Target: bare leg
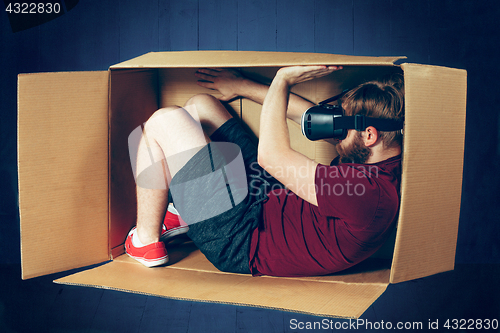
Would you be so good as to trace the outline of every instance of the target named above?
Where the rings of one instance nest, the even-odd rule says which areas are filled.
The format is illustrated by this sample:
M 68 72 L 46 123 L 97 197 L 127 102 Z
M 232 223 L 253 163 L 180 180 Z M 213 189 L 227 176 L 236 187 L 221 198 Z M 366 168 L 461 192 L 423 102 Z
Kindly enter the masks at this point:
M 137 233 L 141 242 L 147 244 L 158 242 L 161 231 L 162 222 L 167 208 L 167 197 L 168 185 L 172 177 L 189 159 L 198 150 L 207 144 L 207 140 L 200 126 L 185 109 L 177 107 L 169 107 L 156 111 L 146 123 L 143 132 L 143 136 L 139 145 L 137 160 Z
M 221 103 L 213 97 L 208 95 L 196 95 L 188 101 L 185 108 L 171 107 L 158 110 L 147 122 L 144 129 L 144 134 L 139 145 L 137 160 L 137 231 L 140 241 L 144 244 L 158 242 L 161 233 L 161 229 L 168 203 L 167 199 L 168 185 L 171 179 L 197 151 L 207 144 L 209 140 L 204 131 L 210 136 L 219 127 L 232 117 Z
M 227 110 L 218 99 L 210 95 L 200 94 L 192 97 L 188 100 L 185 106 L 186 110 L 191 113 L 194 111 L 198 114 L 199 120 L 205 133 L 209 136 L 223 124 L 232 117 Z M 193 118 L 197 119 L 195 115 L 192 114 Z

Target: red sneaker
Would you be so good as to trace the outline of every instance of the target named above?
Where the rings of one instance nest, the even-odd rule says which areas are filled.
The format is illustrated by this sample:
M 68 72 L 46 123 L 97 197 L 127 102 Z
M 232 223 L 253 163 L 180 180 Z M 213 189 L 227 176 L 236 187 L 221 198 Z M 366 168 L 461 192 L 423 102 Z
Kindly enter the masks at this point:
M 132 236 L 136 230 L 135 226 L 129 233 L 125 242 L 125 249 L 127 254 L 134 259 L 138 261 L 144 265 L 148 267 L 152 267 L 162 265 L 168 262 L 169 258 L 164 242 L 158 242 L 154 243 L 141 247 L 135 247 L 132 242 Z
M 161 241 L 167 241 L 174 237 L 188 232 L 189 226 L 182 219 L 177 211 L 173 205 L 169 205 L 166 215 L 164 219 L 163 227 L 162 232 L 160 238 Z

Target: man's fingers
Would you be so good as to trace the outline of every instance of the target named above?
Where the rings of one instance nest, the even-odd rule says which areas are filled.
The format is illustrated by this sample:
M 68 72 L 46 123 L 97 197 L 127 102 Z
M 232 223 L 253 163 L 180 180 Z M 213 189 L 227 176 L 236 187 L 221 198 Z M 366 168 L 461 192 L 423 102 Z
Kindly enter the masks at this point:
M 312 67 L 307 66 L 303 67 L 303 70 L 305 74 L 309 73 L 312 75 L 325 75 L 333 72 L 334 71 L 342 69 L 342 66 L 338 66 L 334 65 L 336 66 L 310 66 Z
M 304 67 L 303 70 L 305 74 L 316 75 L 326 75 L 335 71 L 338 70 L 342 69 L 342 66 L 314 66 L 310 67 Z
M 213 82 L 207 81 L 197 81 L 197 84 L 202 87 L 210 89 L 215 90 Z
M 336 65 L 331 65 L 326 67 L 330 70 L 339 70 L 343 68 L 342 66 Z
M 215 76 L 213 75 L 208 74 L 197 71 L 195 74 L 196 77 L 201 79 L 207 81 L 213 82 L 213 80 Z
M 310 65 L 306 66 L 297 66 L 285 67 L 279 70 L 278 74 L 282 75 L 288 83 L 289 85 L 293 85 L 328 75 L 337 70 L 342 69 L 341 66 L 334 65 L 330 66 L 324 65 Z
M 196 73 L 207 74 L 205 75 L 216 76 L 222 71 L 220 69 L 212 68 L 200 68 L 202 69 L 198 69 Z

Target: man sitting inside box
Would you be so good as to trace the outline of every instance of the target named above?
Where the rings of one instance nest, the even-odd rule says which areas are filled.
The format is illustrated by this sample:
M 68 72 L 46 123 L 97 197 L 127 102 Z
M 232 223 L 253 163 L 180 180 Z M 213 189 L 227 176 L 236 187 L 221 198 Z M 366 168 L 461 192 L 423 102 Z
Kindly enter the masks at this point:
M 331 99 L 339 99 L 339 107 L 323 103 L 317 106 L 288 91 L 293 85 L 327 75 L 343 68 L 339 66 L 296 66 L 280 68 L 269 87 L 251 80 L 232 70 L 214 69 L 198 69 L 198 85 L 219 91 L 223 96 L 219 100 L 210 95 L 195 95 L 182 107 L 167 107 L 156 111 L 144 125 L 138 146 L 135 170 L 137 189 L 137 226 L 130 231 L 125 243 L 126 253 L 148 267 L 163 265 L 169 260 L 164 242 L 174 236 L 186 232 L 203 254 L 221 271 L 259 275 L 290 276 L 326 275 L 349 268 L 374 254 L 385 242 L 395 226 L 399 210 L 401 169 L 402 129 L 404 114 L 404 96 L 402 82 L 394 79 L 368 82 Z M 304 134 L 314 139 L 325 138 L 335 144 L 339 155 L 330 166 L 320 164 L 291 149 L 286 117 L 301 124 Z M 258 148 L 221 103 L 241 96 L 262 104 Z M 315 136 L 310 129 L 325 128 L 326 124 L 335 123 L 332 135 Z M 173 199 L 176 209 L 169 205 L 169 198 Z

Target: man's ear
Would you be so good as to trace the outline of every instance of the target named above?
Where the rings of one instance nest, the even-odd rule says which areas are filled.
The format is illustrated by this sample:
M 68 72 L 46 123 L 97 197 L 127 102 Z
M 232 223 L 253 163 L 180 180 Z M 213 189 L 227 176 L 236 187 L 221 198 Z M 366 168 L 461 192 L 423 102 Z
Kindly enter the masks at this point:
M 377 143 L 379 137 L 379 133 L 376 128 L 372 127 L 374 126 L 370 126 L 365 129 L 365 134 L 363 137 L 366 147 L 371 147 Z

